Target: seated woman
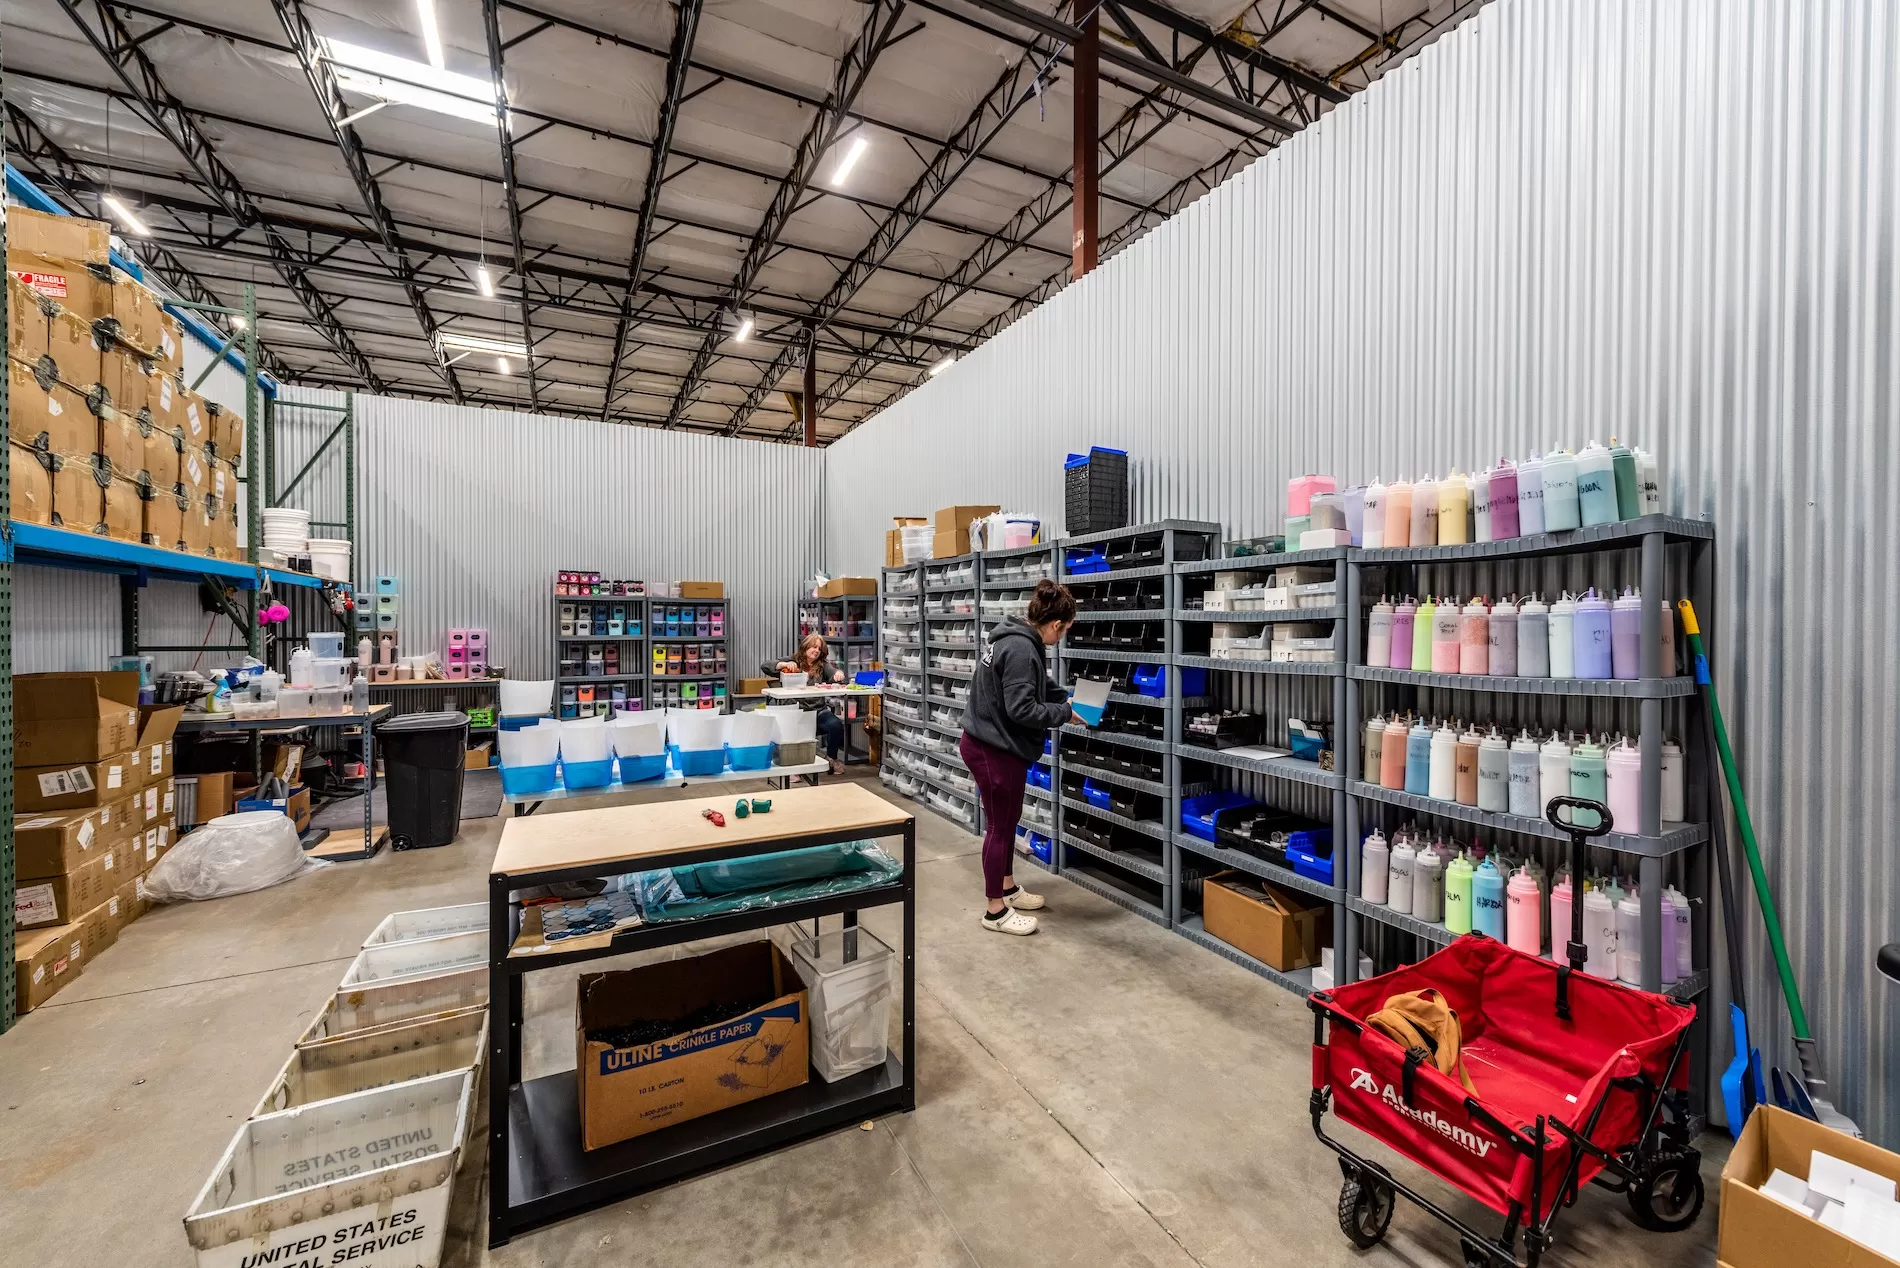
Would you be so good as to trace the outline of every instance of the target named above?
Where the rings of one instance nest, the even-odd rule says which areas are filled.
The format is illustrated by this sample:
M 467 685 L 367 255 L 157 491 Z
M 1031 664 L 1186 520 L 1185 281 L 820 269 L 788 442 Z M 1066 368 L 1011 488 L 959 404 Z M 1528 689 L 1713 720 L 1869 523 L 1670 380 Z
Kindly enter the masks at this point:
M 802 639 L 796 653 L 789 659 L 765 663 L 762 667 L 769 676 L 777 676 L 787 672 L 802 672 L 808 674 L 810 684 L 843 683 L 844 673 L 834 668 L 829 660 L 828 647 L 822 635 L 813 632 Z M 800 701 L 801 707 L 818 712 L 817 727 L 833 775 L 841 774 L 844 768 L 840 756 L 845 743 L 845 723 L 824 700 Z

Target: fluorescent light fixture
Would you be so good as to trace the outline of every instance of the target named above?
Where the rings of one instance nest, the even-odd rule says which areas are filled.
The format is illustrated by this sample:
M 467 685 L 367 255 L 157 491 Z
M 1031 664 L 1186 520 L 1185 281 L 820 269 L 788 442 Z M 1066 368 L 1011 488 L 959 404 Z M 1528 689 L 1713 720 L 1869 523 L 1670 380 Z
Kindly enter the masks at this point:
M 435 13 L 434 0 L 417 0 L 416 6 L 429 65 L 438 70 L 444 69 L 446 64 Z
M 350 126 L 371 115 L 387 107 L 391 102 L 387 100 L 379 100 L 364 108 L 349 114 L 336 122 L 338 127 Z
M 231 325 L 234 329 L 241 330 L 246 329 L 246 319 L 240 315 L 231 315 L 229 319 Z
M 935 377 L 951 367 L 955 360 L 954 356 L 947 356 L 942 360 L 930 367 L 928 373 L 930 377 Z
M 151 231 L 127 205 L 114 196 L 108 194 L 102 197 L 102 202 L 126 228 L 139 236 L 146 237 L 151 236 Z
M 496 356 L 526 359 L 527 349 L 524 343 L 445 331 L 438 331 L 437 342 L 440 350 L 476 353 Z
M 754 320 L 750 317 L 745 317 L 733 337 L 735 342 L 742 343 L 748 339 L 754 328 Z
M 481 123 L 494 124 L 496 117 L 493 82 L 451 72 L 425 63 L 328 38 L 324 42 L 325 56 L 333 65 L 339 87 Z
M 499 372 L 504 375 L 509 375 L 513 372 L 509 361 L 505 358 L 497 358 L 497 368 Z
M 831 184 L 841 185 L 846 179 L 854 166 L 862 156 L 868 147 L 868 139 L 860 134 L 852 139 L 849 147 L 831 177 Z
M 486 264 L 478 266 L 475 272 L 475 279 L 482 296 L 486 298 L 494 298 L 496 293 L 492 275 Z

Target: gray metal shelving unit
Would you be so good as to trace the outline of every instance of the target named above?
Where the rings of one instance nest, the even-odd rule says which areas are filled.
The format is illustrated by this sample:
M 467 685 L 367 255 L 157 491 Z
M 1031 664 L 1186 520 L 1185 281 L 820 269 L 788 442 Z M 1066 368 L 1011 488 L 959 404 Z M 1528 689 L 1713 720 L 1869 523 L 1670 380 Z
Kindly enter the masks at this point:
M 923 692 L 922 563 L 882 568 L 879 581 L 878 653 L 887 675 L 880 707 L 880 779 L 888 786 L 926 807 L 921 774 L 914 768 L 935 755 L 924 741 L 928 711 Z M 914 691 L 893 684 L 894 673 L 902 683 L 916 682 Z M 906 658 L 901 664 L 893 659 L 894 654 Z
M 588 685 L 608 687 L 607 711 L 611 711 L 611 688 L 616 684 L 624 686 L 627 699 L 641 701 L 643 708 L 650 707 L 639 684 L 645 680 L 649 664 L 647 599 L 643 596 L 584 595 L 553 595 L 553 648 L 556 673 L 555 716 L 566 717 L 564 690 Z M 563 630 L 563 608 L 575 613 L 582 604 L 613 607 L 625 608 L 621 635 L 581 635 Z M 587 660 L 587 644 L 615 644 L 617 669 L 614 674 L 602 673 L 568 672 L 566 666 L 578 659 L 584 671 Z M 637 622 L 639 634 L 627 634 L 625 621 Z M 574 703 L 580 717 L 578 698 Z
M 1181 649 L 1179 566 L 1218 552 L 1220 525 L 1203 521 L 1165 520 L 1066 539 L 1058 544 L 1060 580 L 1074 591 L 1083 611 L 1061 647 L 1057 673 L 1061 683 L 1116 667 L 1156 666 L 1166 668 L 1166 690 L 1160 697 L 1143 697 L 1132 691 L 1115 691 L 1109 707 L 1117 717 L 1159 716 L 1142 722 L 1149 734 L 1123 733 L 1111 728 L 1063 727 L 1057 737 L 1055 855 L 1059 871 L 1072 881 L 1166 928 L 1177 922 L 1182 884 L 1198 882 L 1198 869 L 1186 870 L 1171 827 L 1179 822 L 1181 793 L 1178 763 L 1169 756 L 1180 738 L 1184 702 L 1175 654 Z M 1076 789 L 1063 788 L 1078 775 L 1143 798 L 1138 806 L 1159 805 L 1159 820 L 1089 806 Z M 1115 623 L 1161 626 L 1162 647 L 1075 646 L 1123 637 Z M 1160 779 L 1105 767 L 1089 754 L 1104 754 L 1108 760 L 1150 764 Z M 1076 572 L 1073 567 L 1099 546 L 1109 567 L 1102 571 Z M 1077 836 L 1076 826 L 1108 833 L 1109 846 Z M 1115 608 L 1108 605 L 1130 598 L 1144 606 Z
M 736 669 L 730 657 L 731 613 L 728 599 L 662 597 L 649 595 L 646 601 L 646 649 L 649 661 L 641 667 L 648 684 L 648 708 L 663 707 L 666 688 L 674 684 L 694 684 L 701 694 L 711 686 L 717 707 L 730 710 L 732 706 L 732 679 Z M 725 668 L 706 668 L 702 657 L 700 672 L 684 673 L 684 656 L 680 674 L 653 672 L 651 661 L 653 655 L 663 649 L 686 645 L 710 646 L 725 659 Z M 664 620 L 666 609 L 675 607 L 683 609 L 716 608 L 720 611 L 719 633 L 702 633 L 673 632 Z M 696 697 L 696 703 L 703 703 L 703 695 Z

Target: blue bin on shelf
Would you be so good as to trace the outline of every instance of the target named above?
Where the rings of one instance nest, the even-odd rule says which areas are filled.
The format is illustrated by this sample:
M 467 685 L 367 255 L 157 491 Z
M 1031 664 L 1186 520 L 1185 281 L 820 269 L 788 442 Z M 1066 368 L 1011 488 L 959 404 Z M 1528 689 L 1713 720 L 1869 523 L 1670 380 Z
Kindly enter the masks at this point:
M 728 764 L 734 771 L 749 770 L 763 770 L 769 768 L 771 761 L 772 744 L 739 747 L 727 746 L 725 752 Z
M 885 681 L 885 671 L 879 670 L 856 671 L 854 678 L 855 685 L 866 687 L 881 687 Z
M 1329 831 L 1323 844 L 1316 840 L 1320 833 L 1297 833 L 1287 846 L 1286 853 L 1288 864 L 1296 874 L 1327 885 L 1334 884 L 1335 871 Z M 1302 844 L 1295 843 L 1302 836 L 1310 838 Z
M 1049 865 L 1053 863 L 1053 840 L 1048 836 L 1031 831 L 1028 835 L 1028 841 L 1032 856 L 1044 864 Z
M 538 766 L 502 766 L 500 770 L 504 793 L 522 795 L 551 792 L 556 786 L 556 764 L 550 764 Z
M 1223 811 L 1257 804 L 1253 799 L 1237 792 L 1222 790 L 1186 799 L 1181 804 L 1181 821 L 1183 830 L 1189 834 L 1210 842 L 1216 841 L 1215 821 L 1218 814 Z
M 666 774 L 667 759 L 664 753 L 645 756 L 618 758 L 619 778 L 623 784 L 632 784 L 661 778 Z
M 607 758 L 594 761 L 562 763 L 562 781 L 565 787 L 571 790 L 589 789 L 606 787 L 613 781 L 615 759 Z
M 1131 675 L 1131 682 L 1137 693 L 1150 698 L 1162 698 L 1167 694 L 1167 666 L 1137 664 Z M 1181 670 L 1181 689 L 1183 697 L 1198 697 L 1206 694 L 1206 669 L 1186 668 Z
M 1039 764 L 1030 765 L 1027 774 L 1027 781 L 1030 786 L 1045 790 L 1052 790 L 1052 773 L 1048 768 Z
M 1066 551 L 1066 571 L 1072 575 L 1082 575 L 1110 571 L 1104 548 L 1076 548 Z
M 1110 795 L 1110 789 L 1097 784 L 1094 780 L 1085 778 L 1082 787 L 1085 801 L 1091 806 L 1103 810 L 1111 810 Z
M 672 750 L 674 767 L 683 775 L 703 777 L 720 775 L 725 770 L 726 751 L 723 747 L 718 749 L 689 751 L 676 748 Z

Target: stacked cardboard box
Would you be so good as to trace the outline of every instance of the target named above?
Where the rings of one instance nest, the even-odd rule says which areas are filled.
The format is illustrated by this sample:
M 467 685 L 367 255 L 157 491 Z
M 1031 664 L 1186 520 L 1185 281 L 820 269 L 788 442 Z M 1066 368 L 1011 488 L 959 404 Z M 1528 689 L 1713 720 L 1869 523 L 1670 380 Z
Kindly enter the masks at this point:
M 19 933 L 15 957 L 19 1006 L 23 1011 L 43 1004 L 148 908 L 143 879 L 175 841 L 177 804 L 173 776 L 175 731 L 182 708 L 139 706 L 137 673 L 67 673 L 15 677 L 16 731 L 15 923 Z
M 242 455 L 243 427 L 184 385 L 181 330 L 153 293 L 109 263 L 109 229 L 101 222 L 7 208 L 8 372 L 14 518 L 207 555 L 218 554 L 221 537 L 227 534 L 235 558 L 235 464 Z M 221 460 L 226 494 L 214 493 Z

